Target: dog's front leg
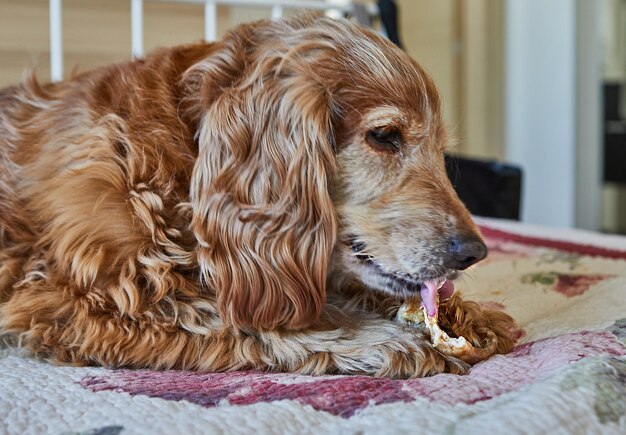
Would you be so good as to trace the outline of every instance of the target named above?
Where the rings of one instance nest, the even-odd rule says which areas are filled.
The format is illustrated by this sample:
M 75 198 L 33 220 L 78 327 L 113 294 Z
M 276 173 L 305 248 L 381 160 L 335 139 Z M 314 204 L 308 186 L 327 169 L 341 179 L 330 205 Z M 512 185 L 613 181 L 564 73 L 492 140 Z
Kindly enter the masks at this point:
M 45 280 L 34 280 L 26 283 L 0 310 L 1 326 L 5 332 L 18 335 L 22 344 L 41 357 L 64 363 L 158 369 L 187 369 L 211 372 L 253 369 L 311 374 L 358 374 L 399 378 L 421 377 L 443 372 L 466 373 L 468 366 L 455 358 L 447 357 L 435 350 L 422 332 L 383 318 L 377 314 L 327 304 L 319 321 L 309 328 L 299 331 L 273 331 L 249 333 L 235 332 L 209 312 L 193 311 L 202 304 L 180 305 L 177 322 L 168 317 L 155 316 L 156 310 L 136 313 L 133 317 L 107 312 L 88 295 L 77 297 Z M 205 306 L 212 306 L 211 301 L 206 300 Z
M 428 376 L 444 372 L 463 374 L 467 372 L 469 366 L 456 358 L 445 356 L 433 348 L 427 337 L 420 331 L 383 318 L 374 313 L 356 313 L 352 311 L 347 312 L 333 307 L 327 307 L 319 323 L 309 330 L 280 337 L 273 347 L 277 356 L 292 347 L 303 350 L 302 357 L 297 364 L 285 369 L 302 373 L 313 374 L 333 373 L 360 374 L 394 378 L 411 378 Z

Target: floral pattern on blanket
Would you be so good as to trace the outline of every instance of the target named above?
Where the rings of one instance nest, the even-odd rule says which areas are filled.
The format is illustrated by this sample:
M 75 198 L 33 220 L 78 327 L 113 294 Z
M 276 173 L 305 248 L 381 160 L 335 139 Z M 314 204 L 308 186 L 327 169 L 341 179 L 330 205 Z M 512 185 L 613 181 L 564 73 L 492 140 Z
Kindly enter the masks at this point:
M 609 330 L 611 332 L 617 337 L 620 342 L 626 346 L 626 317 L 615 322 L 615 324 L 610 327 Z
M 172 400 L 184 400 L 206 407 L 249 404 L 282 400 L 291 400 L 342 417 L 350 417 L 366 407 L 388 403 L 414 401 L 418 396 L 448 405 L 462 404 L 472 404 L 496 397 L 542 379 L 581 359 L 605 355 L 616 356 L 626 356 L 626 348 L 619 343 L 613 334 L 606 332 L 581 332 L 524 344 L 505 356 L 497 356 L 475 366 L 468 376 L 443 374 L 427 378 L 411 380 L 396 380 L 358 376 L 324 376 L 314 377 L 289 374 L 273 374 L 258 372 L 239 372 L 219 374 L 203 374 L 181 371 L 169 371 L 159 372 L 140 370 L 118 370 L 106 376 L 85 377 L 79 384 L 95 392 L 113 391 Z
M 64 432 L 60 435 L 119 435 L 124 430 L 123 426 L 106 426 L 82 431 L 74 431 Z
M 569 297 L 579 296 L 589 290 L 595 284 L 607 279 L 613 278 L 613 275 L 575 274 L 560 273 L 551 271 L 549 272 L 534 272 L 521 277 L 521 282 L 526 283 L 537 284 L 549 287 L 555 291 Z
M 621 418 L 626 415 L 626 361 L 623 359 L 613 358 L 595 358 L 587 360 L 577 366 L 567 374 L 561 385 L 562 389 L 567 392 L 577 388 L 583 388 L 591 393 L 594 410 L 600 422 L 605 423 L 611 422 L 618 423 Z

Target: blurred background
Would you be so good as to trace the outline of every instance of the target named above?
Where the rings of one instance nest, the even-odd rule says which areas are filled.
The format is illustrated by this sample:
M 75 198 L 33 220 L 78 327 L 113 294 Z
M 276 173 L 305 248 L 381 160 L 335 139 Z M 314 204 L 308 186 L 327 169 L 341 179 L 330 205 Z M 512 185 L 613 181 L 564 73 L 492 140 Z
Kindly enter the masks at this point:
M 446 121 L 458 141 L 450 152 L 473 159 L 505 162 L 523 170 L 520 220 L 532 224 L 582 228 L 613 233 L 626 233 L 626 0 L 395 0 L 398 35 L 404 49 L 432 74 L 443 97 Z M 35 65 L 40 80 L 50 80 L 50 6 L 60 6 L 62 24 L 63 70 L 56 72 L 66 77 L 74 71 L 131 59 L 131 0 L 0 0 L 0 88 L 19 82 L 25 68 Z M 205 2 L 143 0 L 141 9 L 143 22 L 141 46 L 144 53 L 158 46 L 167 46 L 220 36 L 230 27 L 241 22 L 297 12 L 296 4 L 308 6 L 325 0 L 272 2 L 283 7 L 279 10 L 267 1 L 230 1 L 236 6 L 215 3 L 215 27 L 205 29 Z M 346 14 L 393 37 L 394 29 L 381 25 L 381 8 L 395 2 L 328 0 L 342 8 L 328 13 Z M 493 186 L 482 186 L 487 195 Z

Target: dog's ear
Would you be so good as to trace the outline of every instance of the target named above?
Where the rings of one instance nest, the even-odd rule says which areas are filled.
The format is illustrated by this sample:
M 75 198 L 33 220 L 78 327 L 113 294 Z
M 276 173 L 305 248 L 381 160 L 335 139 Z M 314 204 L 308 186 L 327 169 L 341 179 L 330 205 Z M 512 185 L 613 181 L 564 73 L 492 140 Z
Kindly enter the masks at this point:
M 329 194 L 329 182 L 334 172 L 333 132 L 328 98 L 321 85 L 296 58 L 286 59 L 277 55 L 256 60 L 238 81 L 214 99 L 206 110 L 199 132 L 199 153 L 192 180 L 193 227 L 198 243 L 198 258 L 204 279 L 217 293 L 219 311 L 223 322 L 239 330 L 301 329 L 310 325 L 318 318 L 325 302 L 327 268 L 335 242 L 337 227 L 334 210 Z

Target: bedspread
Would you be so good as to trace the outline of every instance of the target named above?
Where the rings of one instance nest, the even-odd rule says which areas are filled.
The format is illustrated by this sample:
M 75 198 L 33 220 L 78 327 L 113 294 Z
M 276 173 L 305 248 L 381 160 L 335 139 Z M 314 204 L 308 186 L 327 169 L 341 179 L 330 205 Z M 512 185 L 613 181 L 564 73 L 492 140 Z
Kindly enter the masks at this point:
M 560 231 L 492 220 L 479 221 L 490 250 L 489 258 L 467 272 L 455 285 L 464 296 L 496 309 L 506 310 L 520 325 L 518 346 L 509 354 L 496 356 L 473 367 L 468 376 L 444 374 L 418 380 L 393 380 L 360 376 L 306 376 L 245 371 L 225 374 L 203 374 L 181 371 L 117 370 L 59 367 L 21 355 L 15 348 L 0 349 L 0 433 L 15 434 L 34 433 L 73 434 L 272 433 L 424 433 L 433 434 L 510 433 L 626 433 L 626 239 L 578 231 Z

